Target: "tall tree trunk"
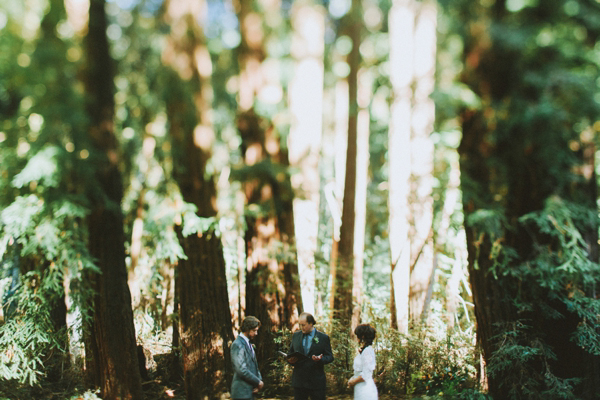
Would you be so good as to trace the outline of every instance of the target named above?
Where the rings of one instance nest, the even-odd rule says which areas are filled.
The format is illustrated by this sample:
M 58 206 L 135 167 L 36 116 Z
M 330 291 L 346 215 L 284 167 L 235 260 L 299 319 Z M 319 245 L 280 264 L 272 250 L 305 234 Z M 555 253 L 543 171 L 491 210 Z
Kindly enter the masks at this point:
M 370 79 L 361 79 L 366 82 L 361 83 L 362 101 L 359 102 L 361 108 L 357 118 L 357 144 L 355 210 L 355 233 L 353 255 L 354 262 L 353 269 L 353 281 L 352 296 L 353 300 L 352 321 L 351 327 L 353 333 L 355 327 L 360 323 L 362 305 L 364 256 L 368 183 L 370 116 L 367 108 L 371 98 L 370 94 L 372 87 Z
M 451 220 L 457 206 L 460 206 L 460 173 L 458 160 L 453 161 L 446 167 L 449 169 L 448 178 L 444 192 L 443 206 L 441 213 L 440 222 L 435 232 L 436 247 L 448 248 L 450 244 L 449 240 Z M 462 267 L 466 265 L 466 252 L 456 248 L 454 252 L 455 258 L 452 268 L 450 277 L 446 286 L 446 314 L 448 330 L 452 331 L 454 327 L 458 305 L 461 300 L 460 293 L 460 284 L 465 281 L 466 277 Z M 468 319 L 468 312 L 465 313 Z
M 396 326 L 400 332 L 407 333 L 409 324 L 410 256 L 411 242 L 409 236 L 410 225 L 409 206 L 411 163 L 411 106 L 412 96 L 411 85 L 413 78 L 414 13 L 413 2 L 409 0 L 396 0 L 389 13 L 391 79 L 394 95 L 394 101 L 391 107 L 391 118 L 389 134 L 389 198 L 390 220 L 391 286 L 392 326 Z
M 260 213 L 246 212 L 246 228 L 245 239 L 247 266 L 246 283 L 246 315 L 254 315 L 262 321 L 261 335 L 257 338 L 259 362 L 266 362 L 275 353 L 274 333 L 284 327 L 293 328 L 297 322 L 299 311 L 302 307 L 300 287 L 297 270 L 296 254 L 290 245 L 293 241 L 294 228 L 292 204 L 293 196 L 286 163 L 287 157 L 278 146 L 278 138 L 273 137 L 273 128 L 268 128 L 265 133 L 259 123 L 260 117 L 246 113 L 238 120 L 246 166 L 252 178 L 244 183 L 247 208 L 261 208 Z M 287 170 L 282 173 L 270 169 Z
M 184 226 L 189 218 L 212 218 L 216 216 L 216 190 L 214 178 L 206 174 L 206 165 L 210 158 L 214 137 L 208 111 L 212 106 L 210 79 L 212 68 L 202 33 L 202 22 L 206 17 L 204 13 L 205 3 L 172 0 L 167 3 L 165 18 L 172 28 L 168 43 L 162 58 L 173 69 L 166 101 L 173 150 L 174 176 L 184 201 L 195 206 L 194 216 L 183 216 Z M 220 236 L 212 226 L 191 234 L 184 233 L 185 226 L 176 229 L 183 251 L 187 257 L 178 261 L 175 282 L 178 301 L 179 335 L 182 352 L 184 382 L 187 400 L 198 399 L 207 396 L 211 397 L 228 390 L 228 380 L 231 374 L 229 347 L 233 338 L 223 247 Z
M 596 285 L 598 276 L 596 183 L 592 165 L 578 149 L 583 149 L 586 132 L 591 132 L 590 126 L 577 133 L 572 128 L 587 118 L 582 106 L 595 95 L 582 89 L 570 79 L 586 79 L 572 68 L 574 60 L 554 46 L 539 48 L 535 45 L 539 36 L 535 29 L 519 30 L 522 23 L 502 0 L 487 8 L 478 6 L 471 10 L 477 18 L 468 22 L 463 79 L 481 100 L 481 106 L 464 109 L 462 116 L 463 137 L 459 148 L 470 275 L 477 322 L 477 333 L 489 374 L 489 392 L 495 398 L 539 398 L 594 398 L 598 392 L 598 358 L 581 339 L 584 331 L 598 339 L 597 325 L 589 325 L 589 317 L 597 318 L 597 313 L 588 308 L 588 304 L 597 303 L 592 287 Z M 548 22 L 564 21 L 564 9 L 540 2 L 519 17 L 526 22 L 543 14 Z M 492 35 L 488 25 L 494 25 L 494 32 L 512 31 L 521 36 L 518 44 L 507 40 L 504 35 Z M 587 243 L 573 239 L 591 234 Z M 543 63 L 538 61 L 548 54 L 556 54 Z M 597 76 L 587 76 L 591 83 Z M 535 83 L 527 79 L 536 75 Z
M 298 314 L 302 309 L 302 302 L 297 257 L 295 249 L 295 232 L 293 210 L 294 195 L 289 174 L 289 158 L 285 148 L 281 146 L 279 134 L 273 126 L 256 113 L 254 105 L 256 99 L 268 84 L 282 89 L 279 82 L 272 79 L 263 61 L 266 57 L 265 38 L 268 34 L 263 28 L 262 16 L 252 11 L 253 1 L 239 1 L 236 5 L 241 28 L 241 41 L 238 51 L 240 70 L 240 84 L 238 100 L 239 111 L 237 123 L 241 138 L 245 174 L 242 178 L 246 202 L 246 225 L 245 240 L 247 267 L 246 272 L 246 315 L 254 315 L 262 321 L 261 333 L 257 339 L 257 356 L 260 364 L 266 363 L 275 353 L 274 332 L 283 327 L 292 328 L 296 325 Z M 264 16 L 272 21 L 279 19 L 280 7 L 279 1 L 262 2 Z
M 339 258 L 335 277 L 334 310 L 334 316 L 342 325 L 350 327 L 353 307 L 352 294 L 354 266 L 355 205 L 356 173 L 357 141 L 357 128 L 358 106 L 357 100 L 358 84 L 358 75 L 360 64 L 360 49 L 362 30 L 362 23 L 361 4 L 360 0 L 353 0 L 349 18 L 348 33 L 352 41 L 352 48 L 346 61 L 351 69 L 347 78 L 349 93 L 348 134 L 344 188 L 344 194 L 342 210 L 342 221 L 339 248 Z
M 140 372 L 138 366 L 130 291 L 127 285 L 127 275 L 125 257 L 123 218 L 120 206 L 123 193 L 121 176 L 118 164 L 118 151 L 113 122 L 114 111 L 113 86 L 114 68 L 106 35 L 107 23 L 103 0 L 92 0 L 90 4 L 88 33 L 85 39 L 86 63 L 85 88 L 88 96 L 87 108 L 90 119 L 89 137 L 92 145 L 92 155 L 95 161 L 96 186 L 90 189 L 92 208 L 88 220 L 90 254 L 97 260 L 101 273 L 92 277 L 96 294 L 94 301 L 93 318 L 86 343 L 86 372 L 90 383 L 100 387 L 102 397 L 108 399 L 140 399 L 142 395 Z
M 418 321 L 426 318 L 429 303 L 435 275 L 433 248 L 433 165 L 434 146 L 430 138 L 435 118 L 435 105 L 430 97 L 433 92 L 435 81 L 437 14 L 436 5 L 429 0 L 413 5 L 416 11 L 414 29 L 414 85 L 411 124 L 412 131 L 411 140 L 411 198 L 410 207 L 412 219 L 411 238 L 411 266 L 410 313 L 412 321 Z
M 317 239 L 319 220 L 318 216 L 320 188 L 319 164 L 321 144 L 323 101 L 323 60 L 325 29 L 324 11 L 321 7 L 310 3 L 306 5 L 295 5 L 292 9 L 292 23 L 294 30 L 293 45 L 291 51 L 296 62 L 294 78 L 289 88 L 289 102 L 292 119 L 288 141 L 290 165 L 301 171 L 292 176 L 292 185 L 297 195 L 294 199 L 294 214 L 296 245 L 298 257 L 298 267 L 301 285 L 303 311 L 314 313 L 315 285 L 315 254 L 317 250 Z
M 266 51 L 264 45 L 265 34 L 263 30 L 261 16 L 257 13 L 253 11 L 255 2 L 254 0 L 235 0 L 235 4 L 240 26 L 241 42 L 238 48 L 238 58 L 240 69 L 239 73 L 240 77 L 238 99 L 238 105 L 239 111 L 243 113 L 248 112 L 253 109 L 255 99 L 263 84 L 263 80 L 260 67 L 266 56 Z
M 334 174 L 333 181 L 327 184 L 324 189 L 329 211 L 332 221 L 332 231 L 331 235 L 332 239 L 329 264 L 329 308 L 331 311 L 331 319 L 333 316 L 336 288 L 336 273 L 339 260 L 339 247 L 344 188 L 348 130 L 349 101 L 348 82 L 344 80 L 341 80 L 336 83 L 334 90 L 334 131 L 333 146 L 327 146 L 332 149 L 333 153 Z

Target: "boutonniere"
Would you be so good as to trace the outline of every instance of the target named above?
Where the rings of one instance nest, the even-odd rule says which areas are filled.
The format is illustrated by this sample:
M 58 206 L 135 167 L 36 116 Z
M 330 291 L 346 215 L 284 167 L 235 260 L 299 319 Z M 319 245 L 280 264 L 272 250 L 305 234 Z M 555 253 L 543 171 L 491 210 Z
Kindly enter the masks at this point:
M 256 351 L 256 347 L 255 344 L 251 344 L 252 349 L 255 351 Z
M 318 336 L 317 338 L 316 335 L 313 339 L 313 342 L 318 344 L 319 342 Z

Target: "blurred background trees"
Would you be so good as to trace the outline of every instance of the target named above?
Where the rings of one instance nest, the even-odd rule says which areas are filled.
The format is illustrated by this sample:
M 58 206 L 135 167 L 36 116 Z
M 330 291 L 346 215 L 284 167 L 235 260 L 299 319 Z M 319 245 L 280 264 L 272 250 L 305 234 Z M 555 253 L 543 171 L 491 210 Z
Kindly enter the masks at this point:
M 365 321 L 378 327 L 378 385 L 381 393 L 510 398 L 592 398 L 599 389 L 598 221 L 596 164 L 600 98 L 598 88 L 600 4 L 592 0 L 480 0 L 475 2 L 414 0 L 202 0 L 30 0 L 0 4 L 0 231 L 2 318 L 0 329 L 0 388 L 7 397 L 52 397 L 50 386 L 68 396 L 88 391 L 104 398 L 214 398 L 227 391 L 231 377 L 228 350 L 244 315 L 256 315 L 263 323 L 256 344 L 268 396 L 281 397 L 287 393 L 289 368 L 275 354 L 286 347 L 300 311 L 310 311 L 333 339 L 336 362 L 328 368 L 332 391 L 343 393 L 353 357 L 352 326 Z

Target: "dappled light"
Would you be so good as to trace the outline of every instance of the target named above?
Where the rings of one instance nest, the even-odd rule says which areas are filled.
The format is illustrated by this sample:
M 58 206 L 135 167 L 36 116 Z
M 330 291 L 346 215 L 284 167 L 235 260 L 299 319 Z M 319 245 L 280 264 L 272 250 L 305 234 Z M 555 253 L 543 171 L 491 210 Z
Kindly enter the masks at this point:
M 67 20 L 70 26 L 69 28 L 65 27 L 64 29 L 68 29 L 71 28 L 75 32 L 80 35 L 84 35 L 87 28 L 89 11 L 89 4 L 91 0 L 65 0 L 65 7 L 67 16 Z
M 336 400 L 409 399 L 594 399 L 598 393 L 599 299 L 598 135 L 600 131 L 599 3 L 593 0 L 391 0 L 30 0 L 0 2 L 0 391 L 1 399 L 203 399 L 254 398 L 291 400 L 297 390 Z M 290 350 L 319 360 L 292 362 Z

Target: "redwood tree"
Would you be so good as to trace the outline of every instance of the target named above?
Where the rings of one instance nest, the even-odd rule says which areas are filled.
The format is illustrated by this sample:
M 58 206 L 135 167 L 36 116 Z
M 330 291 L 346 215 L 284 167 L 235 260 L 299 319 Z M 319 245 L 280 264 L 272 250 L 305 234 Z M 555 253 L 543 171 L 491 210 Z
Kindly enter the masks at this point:
M 262 14 L 254 12 L 254 1 L 238 1 L 236 5 L 242 40 L 236 51 L 239 68 L 238 114 L 236 123 L 241 139 L 241 152 L 244 164 L 232 174 L 232 178 L 242 182 L 245 199 L 245 216 L 246 230 L 244 235 L 246 258 L 246 315 L 254 315 L 262 321 L 261 333 L 257 339 L 257 356 L 260 363 L 272 358 L 275 351 L 274 333 L 281 328 L 293 329 L 297 322 L 297 316 L 302 310 L 302 302 L 295 244 L 295 232 L 293 212 L 294 195 L 291 184 L 288 152 L 281 132 L 254 108 L 257 97 L 268 81 L 268 73 L 264 64 L 267 53 L 265 47 L 266 37 L 271 33 L 262 26 L 265 19 L 278 20 L 280 16 L 280 4 L 276 2 L 263 2 Z M 282 83 L 270 81 L 274 86 Z
M 88 136 L 91 144 L 89 156 L 95 172 L 95 181 L 88 188 L 91 205 L 91 212 L 88 218 L 89 242 L 90 253 L 96 260 L 101 273 L 92 276 L 96 293 L 93 306 L 92 319 L 86 342 L 86 373 L 90 384 L 100 387 L 103 399 L 138 399 L 142 397 L 141 381 L 137 358 L 135 332 L 125 260 L 125 240 L 122 214 L 120 204 L 123 196 L 122 179 L 119 167 L 118 145 L 114 130 L 114 83 L 114 70 L 106 34 L 107 24 L 104 0 L 92 0 L 90 4 L 88 33 L 85 40 L 86 67 L 84 84 L 88 102 L 87 107 L 90 123 Z
M 346 163 L 342 212 L 342 219 L 340 235 L 338 262 L 335 274 L 335 286 L 333 307 L 335 317 L 345 326 L 350 327 L 353 305 L 352 296 L 354 265 L 355 200 L 357 145 L 357 128 L 358 106 L 357 100 L 358 88 L 358 73 L 360 65 L 360 47 L 362 31 L 361 1 L 353 0 L 351 9 L 347 18 L 346 31 L 352 41 L 352 48 L 347 57 L 347 63 L 350 68 L 347 79 L 348 83 L 349 98 L 348 133 L 347 142 Z
M 412 96 L 411 85 L 413 81 L 414 25 L 414 2 L 409 0 L 395 0 L 389 14 L 390 38 L 390 63 L 392 67 L 390 71 L 390 79 L 394 93 L 391 109 L 388 144 L 389 164 L 389 195 L 388 206 L 390 211 L 389 232 L 391 263 L 391 325 L 403 333 L 408 333 L 409 319 L 410 269 L 410 256 L 411 240 L 409 236 L 410 226 L 409 204 L 411 165 L 411 147 Z
M 459 29 L 464 34 L 465 44 L 463 80 L 478 97 L 461 112 L 463 136 L 459 150 L 470 276 L 476 313 L 478 338 L 487 366 L 490 395 L 501 399 L 594 398 L 599 391 L 598 346 L 600 342 L 596 288 L 598 283 L 598 220 L 596 182 L 590 121 L 597 121 L 599 114 L 598 105 L 592 100 L 599 64 L 587 60 L 586 53 L 595 43 L 600 32 L 586 16 L 599 14 L 598 7 L 582 2 L 547 1 L 522 6 L 506 1 L 497 1 L 486 6 L 465 1 L 456 8 L 466 20 Z M 584 29 L 588 35 L 574 35 L 566 33 Z M 565 23 L 568 29 L 554 30 L 556 23 Z
M 163 56 L 163 61 L 172 69 L 166 73 L 165 96 L 172 148 L 174 177 L 184 201 L 192 207 L 183 212 L 183 224 L 177 228 L 179 242 L 186 256 L 177 263 L 175 277 L 179 333 L 186 397 L 191 400 L 218 394 L 228 390 L 228 381 L 231 376 L 229 350 L 233 337 L 223 246 L 216 224 L 216 191 L 214 177 L 205 171 L 211 155 L 213 134 L 209 118 L 203 111 L 211 107 L 210 98 L 205 95 L 211 88 L 207 76 L 210 72 L 210 59 L 206 50 L 200 22 L 204 19 L 203 2 L 190 3 L 177 0 L 167 2 L 165 19 L 172 29 Z

